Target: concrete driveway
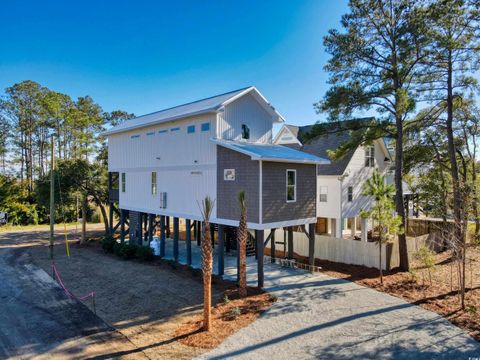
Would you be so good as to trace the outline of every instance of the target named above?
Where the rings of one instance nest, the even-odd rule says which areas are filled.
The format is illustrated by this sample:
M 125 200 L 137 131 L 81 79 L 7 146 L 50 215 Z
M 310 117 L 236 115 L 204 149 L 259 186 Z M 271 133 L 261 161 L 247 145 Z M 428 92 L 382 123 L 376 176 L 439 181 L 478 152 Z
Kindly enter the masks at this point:
M 68 298 L 59 285 L 45 272 L 32 264 L 28 254 L 21 246 L 26 240 L 30 241 L 33 237 L 20 232 L 0 234 L 0 358 L 59 358 L 82 359 L 92 357 L 107 358 L 123 356 L 127 358 L 144 358 L 143 353 L 135 348 L 126 338 L 109 327 L 86 307 L 78 301 Z M 42 243 L 44 237 L 40 236 L 38 241 Z
M 278 302 L 255 322 L 231 336 L 216 349 L 199 357 L 199 359 L 371 359 L 472 359 L 480 357 L 480 344 L 462 330 L 436 314 L 402 300 L 353 283 L 345 280 L 333 278 L 320 274 L 313 275 L 302 271 L 281 268 L 277 265 L 267 265 L 265 269 L 265 280 L 266 289 L 278 297 Z M 250 283 L 255 286 L 255 265 L 251 260 L 248 267 Z M 227 276 L 235 277 L 235 270 L 231 265 L 227 272 Z

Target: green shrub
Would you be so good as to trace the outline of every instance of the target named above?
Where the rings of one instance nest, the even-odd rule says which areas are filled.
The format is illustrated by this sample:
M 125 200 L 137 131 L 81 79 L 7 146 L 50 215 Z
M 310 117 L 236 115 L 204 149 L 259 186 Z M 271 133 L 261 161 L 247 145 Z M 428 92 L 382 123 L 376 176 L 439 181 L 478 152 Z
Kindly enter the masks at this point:
M 134 258 L 138 248 L 138 246 L 134 244 L 124 244 L 120 250 L 120 257 L 121 257 L 126 260 Z
M 141 260 L 144 261 L 152 261 L 154 257 L 154 254 L 153 249 L 148 246 L 139 246 L 136 251 L 136 257 Z
M 125 245 L 124 243 L 120 243 L 116 242 L 113 246 L 113 253 L 117 256 L 121 256 L 121 254 Z
M 235 318 L 240 315 L 241 315 L 241 311 L 239 307 L 235 307 L 231 309 L 230 314 L 231 317 Z
M 114 247 L 117 242 L 116 241 L 113 237 L 109 236 L 107 236 L 102 239 L 101 244 L 104 251 L 108 253 L 113 253 L 114 251 Z

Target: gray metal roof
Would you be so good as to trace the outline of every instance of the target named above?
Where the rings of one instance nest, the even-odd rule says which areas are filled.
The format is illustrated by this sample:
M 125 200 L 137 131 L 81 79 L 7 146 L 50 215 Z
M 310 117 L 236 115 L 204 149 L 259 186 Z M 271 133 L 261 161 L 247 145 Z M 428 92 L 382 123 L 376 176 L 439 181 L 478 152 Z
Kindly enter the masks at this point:
M 266 144 L 252 143 L 233 141 L 214 139 L 210 139 L 214 142 L 219 145 L 244 154 L 250 156 L 254 160 L 274 161 L 283 162 L 299 163 L 318 164 L 327 164 L 331 162 L 327 159 L 323 158 L 287 147 L 282 145 Z
M 162 123 L 186 117 L 204 114 L 214 112 L 221 108 L 226 102 L 243 93 L 248 93 L 253 90 L 264 100 L 269 110 L 274 111 L 283 122 L 283 117 L 276 111 L 258 91 L 255 87 L 251 86 L 214 96 L 177 106 L 158 111 L 131 119 L 102 133 L 104 135 L 108 135 Z

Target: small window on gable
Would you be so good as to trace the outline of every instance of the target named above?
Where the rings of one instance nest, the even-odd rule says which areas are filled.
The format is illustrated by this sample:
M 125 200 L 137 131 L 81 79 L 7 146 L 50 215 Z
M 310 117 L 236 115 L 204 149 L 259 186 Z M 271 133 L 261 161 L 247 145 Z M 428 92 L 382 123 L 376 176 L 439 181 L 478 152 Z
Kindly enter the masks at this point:
M 369 146 L 365 148 L 365 167 L 374 167 L 375 163 L 375 150 L 374 146 Z
M 201 130 L 202 132 L 209 131 L 210 129 L 210 123 L 202 123 L 201 126 Z
M 131 135 L 131 139 L 135 139 L 140 138 L 140 135 Z
M 327 198 L 328 192 L 328 187 L 326 186 L 320 186 L 319 191 L 319 202 L 327 202 L 328 200 L 328 196 Z
M 195 125 L 191 125 L 187 127 L 187 133 L 188 133 L 190 134 L 195 132 Z
M 242 124 L 242 139 L 248 139 L 246 140 L 250 139 L 250 131 L 249 127 L 245 124 Z
M 175 128 L 171 128 L 170 131 L 173 132 L 181 130 L 180 129 L 180 127 L 173 127 Z
M 159 130 L 158 132 L 159 134 L 163 134 L 168 132 L 168 130 L 164 129 L 163 130 Z
M 348 202 L 352 202 L 353 200 L 353 188 L 354 187 L 350 186 L 348 188 L 347 198 Z
M 147 132 L 146 135 L 149 136 L 154 136 L 155 134 L 155 132 Z
M 295 202 L 296 200 L 296 170 L 287 169 L 286 174 L 286 201 L 289 202 Z
M 126 189 L 126 173 L 121 173 L 121 191 L 124 193 Z
M 156 195 L 157 193 L 157 172 L 152 172 L 151 175 L 151 191 L 152 195 Z

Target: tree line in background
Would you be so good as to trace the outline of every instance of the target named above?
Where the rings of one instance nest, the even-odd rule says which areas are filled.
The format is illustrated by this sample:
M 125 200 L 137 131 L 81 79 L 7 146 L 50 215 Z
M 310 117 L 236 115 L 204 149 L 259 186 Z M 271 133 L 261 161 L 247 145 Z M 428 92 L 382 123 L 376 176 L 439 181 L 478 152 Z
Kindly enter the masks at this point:
M 51 149 L 52 138 L 55 142 L 55 156 L 57 160 L 56 179 L 56 218 L 62 221 L 74 221 L 78 214 L 78 203 L 91 202 L 101 210 L 103 222 L 108 229 L 108 220 L 105 206 L 108 197 L 107 180 L 107 159 L 105 141 L 99 134 L 106 126 L 115 125 L 135 116 L 124 111 L 105 112 L 90 96 L 79 97 L 76 101 L 69 96 L 49 89 L 33 81 L 27 80 L 7 88 L 0 100 L 0 198 L 1 210 L 8 212 L 10 222 L 16 224 L 33 224 L 42 223 L 48 220 Z
M 475 238 L 480 236 L 478 181 L 478 130 L 480 115 L 478 104 L 478 82 L 480 38 L 479 19 L 479 0 L 350 0 L 348 13 L 341 18 L 342 30 L 331 29 L 323 42 L 331 57 L 325 68 L 329 75 L 330 89 L 316 107 L 319 112 L 327 112 L 333 122 L 348 117 L 359 111 L 377 111 L 376 121 L 367 121 L 350 130 L 364 129 L 355 133 L 352 139 L 334 152 L 334 156 L 340 157 L 349 149 L 381 137 L 387 137 L 393 140 L 395 163 L 395 209 L 405 227 L 404 184 L 413 174 L 419 175 L 414 185 L 421 194 L 421 204 L 426 212 L 443 218 L 445 222 L 451 218 L 455 224 L 453 232 L 445 235 L 458 263 L 463 295 L 465 288 L 465 265 L 466 241 L 469 219 L 475 220 Z M 402 232 L 399 236 L 400 265 L 402 270 L 409 270 L 406 236 Z

